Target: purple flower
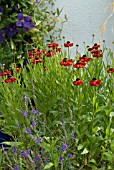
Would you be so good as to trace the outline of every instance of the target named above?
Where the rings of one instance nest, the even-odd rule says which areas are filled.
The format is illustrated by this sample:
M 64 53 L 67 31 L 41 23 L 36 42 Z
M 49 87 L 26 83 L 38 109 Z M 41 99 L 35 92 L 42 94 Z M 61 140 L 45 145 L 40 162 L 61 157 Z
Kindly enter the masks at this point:
M 61 156 L 60 156 L 59 161 L 61 164 L 64 159 L 62 156 Z
M 19 13 L 17 17 L 19 21 L 22 20 L 23 20 L 23 14 L 21 13 Z
M 32 111 L 33 114 L 39 114 L 41 113 L 36 110 L 34 108 Z
M 14 170 L 19 170 L 18 166 L 16 164 L 14 167 Z
M 71 139 L 74 139 L 75 138 L 74 133 L 74 131 L 72 131 Z
M 20 154 L 22 158 L 27 158 L 27 154 L 23 151 L 20 151 Z
M 49 163 L 49 159 L 47 157 L 45 160 L 45 163 Z
M 10 30 L 9 34 L 8 32 L 9 37 L 13 37 L 17 32 L 18 34 L 18 30 L 17 29 L 14 29 Z
M 24 21 L 29 22 L 31 22 L 32 21 L 30 16 L 26 16 L 24 20 Z
M 38 154 L 34 156 L 36 157 L 32 160 L 35 162 L 39 162 L 40 161 L 40 157 L 42 157 Z
M 18 149 L 14 146 L 12 150 L 12 151 L 14 154 L 17 150 Z
M 25 59 L 24 58 L 23 65 L 25 65 L 29 62 L 27 61 L 29 60 Z
M 0 43 L 2 43 L 3 42 L 5 38 L 3 33 L 0 33 Z
M 68 148 L 67 144 L 62 144 L 61 150 L 63 151 Z
M 22 112 L 23 116 L 26 117 L 27 117 L 27 112 L 23 111 Z
M 32 121 L 31 124 L 32 126 L 36 126 L 36 122 L 34 121 Z
M 23 100 L 26 101 L 27 97 L 28 96 L 24 96 Z
M 31 130 L 28 128 L 26 128 L 26 134 L 31 134 Z
M 72 154 L 70 153 L 68 153 L 68 157 L 72 158 Z
M 22 27 L 23 25 L 22 21 L 18 21 L 17 23 L 16 21 L 16 26 L 18 27 Z
M 1 6 L 0 7 L 0 13 L 3 13 L 3 10 Z
M 41 137 L 34 143 L 39 144 L 41 141 L 42 143 L 42 138 Z
M 38 0 L 36 0 L 36 4 L 38 4 Z
M 30 154 L 30 150 L 31 151 L 29 148 L 27 151 L 26 149 L 26 154 Z

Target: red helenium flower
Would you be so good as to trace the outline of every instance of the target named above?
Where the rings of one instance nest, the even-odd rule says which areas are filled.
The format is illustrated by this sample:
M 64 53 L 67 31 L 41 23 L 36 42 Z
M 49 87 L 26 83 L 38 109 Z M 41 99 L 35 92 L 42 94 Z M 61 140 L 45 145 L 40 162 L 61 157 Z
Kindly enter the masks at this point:
M 16 82 L 16 78 L 12 77 L 8 77 L 10 78 L 5 79 L 5 83 L 9 83 Z
M 56 52 L 60 52 L 61 50 L 61 48 L 56 48 Z
M 42 59 L 40 58 L 36 59 L 32 59 L 32 62 L 33 64 L 42 63 Z
M 101 46 L 100 45 L 99 46 L 96 42 L 92 48 L 93 49 L 97 49 Z
M 60 63 L 61 66 L 68 66 L 72 65 L 73 61 L 72 59 L 68 60 L 67 58 L 64 58 Z
M 69 41 L 68 40 L 65 44 L 64 42 L 64 47 L 72 47 L 73 45 L 74 44 Z
M 114 69 L 112 68 L 111 68 L 106 71 L 109 73 L 113 73 L 114 71 Z
M 19 72 L 20 71 L 20 67 L 17 67 L 16 70 L 16 72 Z
M 12 75 L 11 74 L 13 73 L 11 71 L 5 70 L 7 71 L 0 72 L 0 76 Z
M 54 50 L 49 50 L 46 54 L 47 57 L 52 57 L 54 54 Z
M 83 62 L 87 62 L 93 59 L 91 58 L 86 57 L 86 55 L 83 55 L 83 56 L 78 59 Z
M 89 85 L 90 84 L 92 86 L 99 86 L 101 82 L 101 80 L 94 78 L 90 81 Z
M 82 62 L 80 59 L 78 62 L 77 60 L 77 63 L 72 66 L 75 68 L 84 68 L 86 64 L 86 62 Z
M 83 84 L 83 81 L 78 78 L 77 77 L 76 81 L 73 81 L 73 84 L 77 86 Z
M 45 72 L 47 70 L 49 69 L 46 67 L 43 68 Z
M 49 44 L 46 45 L 50 48 L 54 48 L 53 49 L 58 47 L 58 43 L 51 43 Z

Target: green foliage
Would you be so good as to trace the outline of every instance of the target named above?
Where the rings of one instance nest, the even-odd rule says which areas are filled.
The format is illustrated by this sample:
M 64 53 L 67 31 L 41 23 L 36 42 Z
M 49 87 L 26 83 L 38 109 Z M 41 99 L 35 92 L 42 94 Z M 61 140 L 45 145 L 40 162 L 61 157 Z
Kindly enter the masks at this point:
M 114 163 L 114 90 L 113 92 L 114 84 L 114 73 L 108 73 L 107 70 L 108 63 L 104 62 L 104 57 L 110 58 L 110 64 L 114 58 L 111 58 L 110 51 L 104 49 L 103 58 L 94 58 L 82 69 L 76 69 L 71 66 L 67 67 L 61 66 L 60 63 L 64 56 L 64 52 L 55 53 L 53 57 L 47 57 L 43 54 L 45 61 L 45 66 L 49 69 L 44 71 L 43 63 L 31 64 L 31 59 L 26 67 L 30 68 L 28 73 L 25 68 L 21 68 L 20 72 L 16 73 L 14 67 L 14 76 L 17 80 L 17 83 L 4 83 L 4 77 L 1 78 L 0 91 L 1 105 L 0 109 L 2 114 L 3 124 L 2 130 L 6 133 L 12 136 L 15 143 L 9 143 L 11 147 L 7 152 L 7 156 L 3 156 L 2 163 L 2 167 L 12 167 L 17 164 L 22 169 L 26 168 L 32 170 L 39 166 L 41 170 L 46 169 L 54 170 L 61 169 L 68 169 L 77 170 L 81 169 L 85 170 L 102 169 L 113 169 Z M 89 82 L 91 81 L 93 77 L 101 80 L 101 84 L 98 86 L 90 86 Z M 80 78 L 84 83 L 78 86 L 74 86 L 73 82 L 76 78 Z M 25 159 L 20 155 L 20 151 L 26 152 L 29 148 L 31 151 Z M 12 150 L 15 144 L 17 151 L 12 154 Z M 36 121 L 36 126 L 32 126 L 31 121 Z M 66 148 L 62 150 L 62 144 L 67 144 Z M 34 161 L 39 153 L 40 157 L 36 162 Z M 91 57 L 91 53 L 87 52 L 87 57 Z M 23 79 L 22 83 L 20 77 L 24 78 Z M 28 127 L 31 131 L 27 132 Z M 78 60 L 78 57 L 74 62 Z M 27 115 L 24 115 L 26 111 Z M 48 163 L 46 160 L 48 157 Z M 19 62 L 22 64 L 23 61 Z M 10 161 L 8 158 L 9 155 Z
M 22 57 L 22 53 L 26 53 L 25 46 L 31 44 L 37 47 L 37 48 L 42 47 L 45 41 L 55 41 L 57 38 L 60 39 L 60 35 L 62 28 L 63 24 L 66 20 L 67 19 L 62 20 L 60 17 L 62 10 L 56 9 L 55 10 L 54 4 L 55 6 L 55 2 L 52 0 L 44 1 L 46 0 L 40 0 L 38 4 L 36 4 L 35 0 L 22 1 L 18 0 L 9 0 L 7 1 L 1 0 L 0 9 L 3 12 L 0 12 L 0 23 L 0 53 L 1 51 L 0 63 L 5 64 L 6 64 L 5 68 L 8 68 L 9 64 L 13 62 L 17 62 L 19 56 Z M 16 25 L 19 20 L 18 19 L 18 14 L 21 14 L 19 13 L 23 14 L 23 19 L 21 20 L 22 24 L 22 26 L 18 26 Z M 24 20 L 27 16 L 31 16 L 31 20 L 30 24 L 33 24 L 31 25 L 27 24 L 29 25 L 24 26 L 25 21 Z M 56 27 L 56 25 L 59 25 L 59 28 Z

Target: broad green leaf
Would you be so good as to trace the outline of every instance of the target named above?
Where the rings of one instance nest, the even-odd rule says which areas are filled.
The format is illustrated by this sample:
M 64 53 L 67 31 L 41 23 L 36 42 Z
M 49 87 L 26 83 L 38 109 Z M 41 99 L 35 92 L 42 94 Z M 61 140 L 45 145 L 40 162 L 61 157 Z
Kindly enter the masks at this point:
M 81 154 L 87 154 L 89 151 L 85 148 Z
M 11 146 L 22 145 L 22 142 L 3 142 L 1 143 L 7 145 Z
M 46 166 L 45 164 L 44 170 L 49 169 L 54 165 L 52 162 L 49 162 Z

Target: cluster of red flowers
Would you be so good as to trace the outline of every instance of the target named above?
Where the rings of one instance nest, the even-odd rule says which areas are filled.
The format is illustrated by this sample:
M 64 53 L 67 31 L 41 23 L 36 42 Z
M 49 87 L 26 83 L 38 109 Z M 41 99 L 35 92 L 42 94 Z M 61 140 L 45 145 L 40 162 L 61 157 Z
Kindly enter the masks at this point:
M 101 82 L 101 80 L 94 78 L 88 83 L 92 86 L 99 86 Z M 77 86 L 83 84 L 83 81 L 78 78 L 77 77 L 76 81 L 73 81 L 73 84 Z
M 56 52 L 60 52 L 61 50 L 61 48 L 58 48 L 59 44 L 57 43 L 49 43 L 51 44 L 47 44 L 47 47 L 51 49 L 48 51 L 34 48 L 33 50 L 28 52 L 28 58 L 32 61 L 30 62 L 34 64 L 38 63 L 42 63 L 45 56 L 48 57 L 53 57 Z M 81 56 L 74 65 L 73 63 L 74 61 L 75 60 L 71 59 L 64 58 L 60 63 L 61 66 L 71 66 L 73 64 L 73 67 L 76 68 L 84 68 L 89 61 L 93 60 L 92 58 L 88 57 L 85 55 Z M 102 50 L 98 49 L 100 48 L 100 45 L 96 44 L 94 44 L 94 46 L 90 48 L 88 48 L 88 52 L 89 50 L 93 55 L 93 57 L 100 58 L 98 57 L 102 57 Z M 6 84 L 7 83 L 16 82 L 16 78 L 11 77 L 11 71 L 6 70 L 2 72 L 1 71 L 0 76 L 10 76 L 9 78 L 5 79 Z M 101 82 L 101 80 L 94 78 L 90 81 L 90 85 L 93 86 L 99 86 Z M 78 78 L 72 83 L 75 85 L 79 85 L 83 84 L 83 81 Z M 69 41 L 68 40 L 65 44 L 64 42 L 64 47 L 68 47 L 68 49 L 73 46 L 73 43 Z M 109 73 L 113 73 L 114 72 L 114 68 L 110 68 L 106 71 Z M 20 71 L 20 67 L 17 67 L 15 71 L 18 72 Z M 43 65 L 43 68 L 45 71 L 49 69 Z
M 92 56 L 98 58 L 102 57 L 102 50 L 98 49 L 100 48 L 100 45 L 96 44 L 93 44 L 95 45 L 91 48 L 88 48 L 88 51 L 92 51 L 90 52 L 94 55 Z

